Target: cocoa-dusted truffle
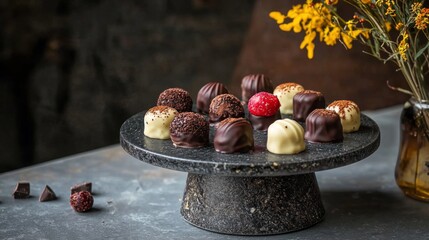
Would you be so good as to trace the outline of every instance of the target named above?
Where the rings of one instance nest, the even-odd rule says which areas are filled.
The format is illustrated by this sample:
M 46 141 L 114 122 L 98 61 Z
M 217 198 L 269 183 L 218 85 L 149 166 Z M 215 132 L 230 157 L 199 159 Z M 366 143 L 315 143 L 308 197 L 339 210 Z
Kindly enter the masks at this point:
M 250 98 L 255 94 L 259 92 L 268 92 L 272 93 L 274 88 L 272 83 L 269 78 L 262 74 L 252 74 L 245 76 L 242 80 L 241 86 L 242 92 L 242 101 L 246 103 L 247 103 Z
M 174 118 L 178 113 L 175 109 L 170 107 L 164 106 L 157 106 L 149 109 L 146 113 L 144 117 L 144 135 L 151 138 L 158 139 L 170 139 L 170 124 Z
M 197 111 L 200 113 L 208 114 L 210 105 L 213 98 L 221 94 L 225 94 L 229 93 L 228 91 L 222 83 L 214 82 L 210 82 L 203 86 L 199 91 L 197 97 Z
M 210 105 L 209 112 L 209 122 L 214 123 L 219 122 L 227 118 L 239 118 L 245 116 L 243 106 L 238 98 L 231 94 L 222 94 L 215 97 L 212 101 Z
M 333 111 L 322 109 L 316 109 L 310 113 L 306 119 L 306 124 L 305 139 L 311 142 L 339 142 L 343 141 L 343 131 L 339 115 Z
M 287 82 L 289 83 L 283 83 L 277 86 L 274 90 L 273 94 L 277 96 L 281 104 L 280 109 L 281 114 L 292 114 L 293 112 L 293 98 L 295 94 L 304 90 L 303 86 L 299 84 L 291 82 Z
M 214 138 L 214 147 L 216 151 L 223 153 L 232 153 L 237 152 L 244 153 L 254 149 L 254 145 L 253 130 L 251 125 L 246 119 L 242 118 L 227 118 L 220 122 L 217 126 L 216 132 Z
M 70 204 L 73 209 L 77 212 L 85 212 L 91 209 L 93 205 L 94 199 L 93 201 L 93 197 L 91 193 L 87 191 L 82 191 L 74 193 L 70 196 Z
M 167 106 L 175 109 L 179 112 L 187 112 L 192 111 L 192 107 L 193 103 L 192 99 L 188 92 L 183 89 L 179 88 L 171 88 L 164 90 L 159 96 L 157 103 L 158 106 Z
M 352 101 L 348 100 L 338 100 L 333 102 L 326 107 L 327 110 L 332 110 L 336 112 L 340 117 L 343 130 L 344 133 L 348 133 L 358 131 L 360 126 L 360 110 L 357 104 Z
M 175 147 L 191 148 L 195 148 L 207 146 L 209 142 L 209 124 L 206 120 L 201 114 L 190 112 L 185 112 L 183 113 L 179 113 L 173 120 L 170 125 L 170 136 L 173 143 Z
M 293 98 L 293 118 L 298 121 L 304 122 L 309 114 L 314 110 L 317 109 L 324 109 L 325 107 L 325 99 L 322 93 L 317 91 L 309 90 L 305 90 L 295 94 Z

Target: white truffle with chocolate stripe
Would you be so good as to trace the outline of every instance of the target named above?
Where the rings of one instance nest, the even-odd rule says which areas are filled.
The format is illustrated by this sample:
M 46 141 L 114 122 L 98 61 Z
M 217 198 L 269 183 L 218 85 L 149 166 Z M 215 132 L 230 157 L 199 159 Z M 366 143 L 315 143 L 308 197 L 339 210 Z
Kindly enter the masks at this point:
M 280 119 L 282 120 L 277 120 L 269 126 L 267 133 L 267 148 L 271 153 L 280 154 L 295 154 L 305 150 L 304 133 L 304 129 L 299 123 L 294 120 L 290 119 Z
M 331 110 L 336 112 L 339 115 L 343 129 L 343 133 L 348 133 L 358 131 L 360 126 L 360 110 L 357 104 L 352 101 L 348 100 L 338 100 L 333 102 L 326 107 L 327 110 Z
M 178 113 L 176 109 L 166 106 L 157 106 L 149 109 L 146 113 L 144 117 L 144 135 L 150 138 L 159 139 L 170 139 L 170 125 L 174 118 Z
M 305 89 L 299 84 L 290 82 L 288 83 L 284 83 L 277 86 L 274 90 L 273 94 L 278 97 L 279 100 L 281 105 L 280 110 L 281 114 L 293 114 L 293 97 L 299 92 L 303 91 Z

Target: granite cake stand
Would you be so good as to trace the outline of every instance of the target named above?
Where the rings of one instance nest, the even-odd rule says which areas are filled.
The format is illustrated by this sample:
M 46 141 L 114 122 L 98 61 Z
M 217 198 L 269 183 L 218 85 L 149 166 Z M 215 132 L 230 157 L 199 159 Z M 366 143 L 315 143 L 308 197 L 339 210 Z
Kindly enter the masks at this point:
M 158 140 L 145 137 L 143 133 L 144 123 L 143 124 L 144 112 L 133 116 L 124 122 L 120 130 L 120 142 L 125 151 L 134 157 L 143 161 L 161 167 L 181 171 L 188 172 L 187 180 L 182 201 L 181 213 L 185 220 L 193 225 L 206 230 L 227 234 L 246 235 L 265 235 L 286 233 L 303 229 L 311 226 L 321 221 L 325 213 L 316 177 L 314 172 L 338 167 L 353 163 L 365 158 L 371 154 L 378 148 L 380 140 L 380 133 L 377 124 L 371 119 L 365 115 L 361 115 L 361 126 L 358 132 L 345 134 L 343 143 L 306 143 L 306 151 L 293 155 L 277 155 L 266 151 L 266 132 L 254 131 L 255 145 L 255 151 L 244 154 L 225 154 L 217 153 L 213 147 L 213 129 L 211 129 L 210 146 L 197 149 L 175 148 L 170 140 Z

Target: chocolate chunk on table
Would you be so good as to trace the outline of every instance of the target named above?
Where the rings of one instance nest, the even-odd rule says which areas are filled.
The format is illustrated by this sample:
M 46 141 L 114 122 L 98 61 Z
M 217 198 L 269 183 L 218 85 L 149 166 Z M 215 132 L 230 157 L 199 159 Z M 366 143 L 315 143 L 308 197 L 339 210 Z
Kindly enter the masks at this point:
M 14 198 L 15 199 L 24 199 L 29 197 L 30 195 L 30 183 L 28 182 L 18 182 L 12 195 Z

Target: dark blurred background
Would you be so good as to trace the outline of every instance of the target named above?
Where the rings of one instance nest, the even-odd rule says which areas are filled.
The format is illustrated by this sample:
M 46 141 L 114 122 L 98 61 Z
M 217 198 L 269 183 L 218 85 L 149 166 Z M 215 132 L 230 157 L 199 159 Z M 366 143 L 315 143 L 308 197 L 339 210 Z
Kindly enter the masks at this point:
M 338 99 L 349 99 L 357 102 L 363 110 L 380 108 L 404 102 L 407 97 L 389 90 L 386 86 L 387 79 L 397 86 L 403 80 L 393 66 L 387 66 L 363 54 L 357 45 L 349 52 L 340 45 L 328 48 L 317 43 L 314 61 L 306 59 L 306 52 L 298 49 L 303 35 L 281 32 L 273 20 L 268 17 L 268 13 L 273 10 L 287 11 L 292 5 L 302 1 L 248 0 L 235 1 L 221 0 L 78 0 L 74 1 L 60 0 L 2 0 L 0 4 L 0 77 L 0 172 L 53 159 L 60 157 L 117 143 L 119 127 L 131 115 L 155 105 L 158 94 L 168 87 L 181 87 L 189 91 L 195 100 L 199 88 L 209 81 L 218 81 L 227 85 L 231 92 L 240 98 L 240 83 L 243 76 L 250 73 L 263 73 L 269 76 L 275 85 L 289 81 L 301 83 L 305 88 L 323 92 L 328 102 Z M 353 14 L 344 9 L 345 14 Z

